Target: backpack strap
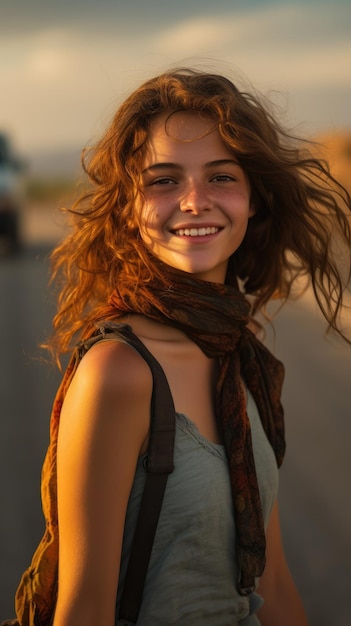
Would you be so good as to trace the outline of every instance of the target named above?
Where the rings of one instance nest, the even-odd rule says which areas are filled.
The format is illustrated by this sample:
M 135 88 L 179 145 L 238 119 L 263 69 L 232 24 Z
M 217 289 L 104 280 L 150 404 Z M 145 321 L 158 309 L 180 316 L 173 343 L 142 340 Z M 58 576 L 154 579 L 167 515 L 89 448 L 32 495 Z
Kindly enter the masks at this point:
M 147 474 L 125 579 L 120 606 L 118 619 L 126 626 L 136 624 L 141 604 L 144 585 L 165 490 L 168 476 L 174 469 L 173 457 L 175 432 L 175 410 L 172 396 L 167 379 L 161 366 L 140 340 L 134 334 L 129 326 L 112 322 L 107 322 L 100 326 L 97 333 L 81 345 L 84 352 L 95 343 L 102 340 L 112 339 L 114 335 L 128 343 L 145 359 L 151 370 L 153 378 L 153 386 L 151 404 L 150 427 L 150 435 L 146 468 Z

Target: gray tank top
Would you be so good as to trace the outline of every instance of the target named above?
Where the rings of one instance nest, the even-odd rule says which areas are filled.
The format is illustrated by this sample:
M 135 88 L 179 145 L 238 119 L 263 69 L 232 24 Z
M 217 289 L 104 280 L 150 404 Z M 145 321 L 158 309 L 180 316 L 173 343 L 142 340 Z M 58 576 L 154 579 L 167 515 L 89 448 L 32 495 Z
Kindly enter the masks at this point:
M 235 531 L 229 473 L 224 446 L 210 442 L 202 436 L 195 425 L 185 415 L 177 414 L 174 460 L 175 468 L 168 480 L 144 588 L 143 599 L 137 624 L 141 626 L 237 626 L 258 626 L 260 622 L 254 613 L 263 602 L 256 592 L 249 597 L 241 597 L 236 590 L 237 572 L 235 548 Z M 265 526 L 267 526 L 271 510 L 278 492 L 278 471 L 274 454 L 265 434 L 252 396 L 248 393 L 247 409 L 251 424 L 253 448 Z M 126 514 L 116 611 L 116 625 L 121 626 L 122 622 L 117 620 L 119 605 L 131 546 L 145 480 L 144 455 L 139 460 Z

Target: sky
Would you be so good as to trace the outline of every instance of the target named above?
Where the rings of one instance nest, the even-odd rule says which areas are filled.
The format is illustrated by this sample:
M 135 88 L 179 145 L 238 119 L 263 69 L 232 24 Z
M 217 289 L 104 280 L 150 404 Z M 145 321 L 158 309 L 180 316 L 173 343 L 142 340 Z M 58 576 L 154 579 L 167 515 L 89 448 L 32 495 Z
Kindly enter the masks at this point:
M 177 65 L 193 66 L 225 74 L 241 85 L 255 88 L 275 101 L 280 114 L 289 125 L 303 134 L 312 134 L 331 129 L 351 129 L 351 1 L 342 0 L 157 0 L 0 0 L 0 128 L 9 132 L 17 148 L 26 154 L 81 148 L 95 141 L 106 127 L 119 103 L 140 83 L 152 76 Z

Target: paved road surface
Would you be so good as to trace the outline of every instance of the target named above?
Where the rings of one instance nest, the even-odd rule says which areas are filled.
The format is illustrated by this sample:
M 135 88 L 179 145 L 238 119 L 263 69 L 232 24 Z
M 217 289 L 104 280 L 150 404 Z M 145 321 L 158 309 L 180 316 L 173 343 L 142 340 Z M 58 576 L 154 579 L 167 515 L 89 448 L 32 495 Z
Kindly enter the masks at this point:
M 281 472 L 281 507 L 283 530 L 288 557 L 310 617 L 311 626 L 349 626 L 351 586 L 351 500 L 350 496 L 351 388 L 351 349 L 341 346 L 336 339 L 323 340 L 323 325 L 311 308 L 307 297 L 301 303 L 289 305 L 276 321 L 275 351 L 284 361 L 287 367 L 284 401 L 286 408 L 288 447 L 287 459 Z M 1 501 L 0 532 L 0 621 L 13 615 L 13 596 L 20 575 L 28 563 L 43 529 L 39 493 L 40 471 L 47 443 L 50 408 L 59 379 L 59 375 L 35 359 L 37 344 L 49 329 L 52 310 L 47 283 L 46 249 L 28 248 L 20 257 L 13 259 L 0 259 L 0 479 Z

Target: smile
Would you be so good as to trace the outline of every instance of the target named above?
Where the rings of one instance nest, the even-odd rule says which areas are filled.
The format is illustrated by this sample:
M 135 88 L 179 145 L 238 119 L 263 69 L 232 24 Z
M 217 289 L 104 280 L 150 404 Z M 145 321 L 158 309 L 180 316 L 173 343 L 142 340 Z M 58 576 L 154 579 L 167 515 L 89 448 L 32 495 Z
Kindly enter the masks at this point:
M 220 228 L 213 226 L 209 227 L 191 228 L 178 229 L 173 232 L 178 236 L 203 237 L 201 236 L 211 235 L 216 233 L 220 230 L 218 229 Z

